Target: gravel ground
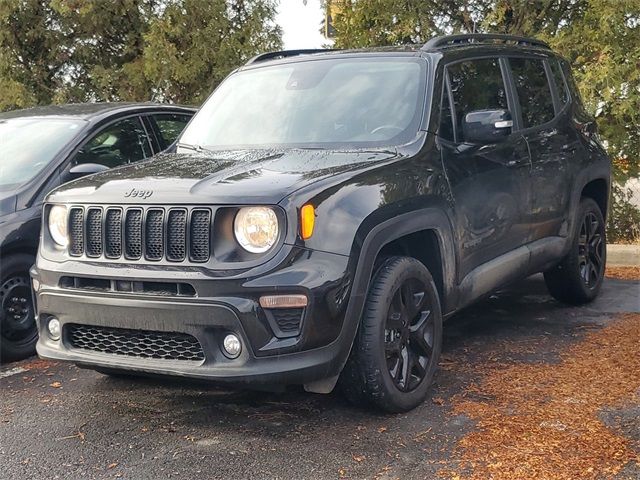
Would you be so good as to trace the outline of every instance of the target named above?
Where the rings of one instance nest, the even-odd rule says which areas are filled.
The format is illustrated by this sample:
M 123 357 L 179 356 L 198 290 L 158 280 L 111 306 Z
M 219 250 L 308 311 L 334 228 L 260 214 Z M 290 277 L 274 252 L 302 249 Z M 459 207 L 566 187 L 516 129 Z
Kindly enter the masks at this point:
M 170 478 L 209 479 L 235 478 L 266 479 L 396 478 L 409 479 L 454 478 L 461 462 L 459 444 L 479 428 L 477 421 L 455 411 L 454 399 L 468 391 L 477 396 L 487 366 L 493 363 L 557 365 L 564 351 L 577 344 L 589 332 L 608 327 L 622 312 L 640 312 L 639 281 L 607 279 L 600 298 L 589 306 L 574 308 L 563 306 L 547 296 L 542 279 L 538 275 L 465 310 L 446 323 L 443 359 L 431 395 L 422 406 L 407 414 L 387 416 L 348 406 L 339 394 L 316 395 L 299 392 L 275 393 L 224 390 L 215 386 L 160 379 L 113 378 L 65 364 L 34 359 L 3 366 L 0 370 L 0 479 L 107 478 L 153 479 Z M 640 402 L 637 396 L 626 405 L 600 411 L 599 418 L 610 429 L 640 450 Z M 616 475 L 615 479 L 640 479 L 640 467 L 632 460 Z M 576 472 L 575 479 L 589 477 Z

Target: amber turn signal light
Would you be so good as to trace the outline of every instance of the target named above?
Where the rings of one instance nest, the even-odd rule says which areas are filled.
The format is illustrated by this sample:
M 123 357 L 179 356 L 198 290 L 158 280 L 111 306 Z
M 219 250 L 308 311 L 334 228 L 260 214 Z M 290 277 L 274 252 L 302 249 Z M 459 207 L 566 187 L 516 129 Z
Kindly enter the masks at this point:
M 315 210 L 313 206 L 309 204 L 302 206 L 300 213 L 300 234 L 303 239 L 308 239 L 312 236 L 314 227 L 315 219 Z

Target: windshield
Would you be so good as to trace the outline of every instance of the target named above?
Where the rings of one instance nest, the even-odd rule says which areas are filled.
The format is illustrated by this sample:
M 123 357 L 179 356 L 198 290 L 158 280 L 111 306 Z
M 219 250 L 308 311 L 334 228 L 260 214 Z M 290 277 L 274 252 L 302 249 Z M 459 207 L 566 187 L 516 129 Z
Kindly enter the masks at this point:
M 368 59 L 357 58 L 321 59 L 262 67 L 239 72 L 232 75 L 212 94 L 188 126 L 180 139 L 181 144 L 212 149 L 247 148 L 283 146 L 320 148 L 327 147 L 369 147 L 398 145 L 414 139 L 422 116 L 426 77 L 424 60 L 406 57 L 380 57 Z
M 78 120 L 49 118 L 23 117 L 24 118 L 0 119 L 0 189 L 23 184 L 35 177 L 78 132 L 84 122 Z

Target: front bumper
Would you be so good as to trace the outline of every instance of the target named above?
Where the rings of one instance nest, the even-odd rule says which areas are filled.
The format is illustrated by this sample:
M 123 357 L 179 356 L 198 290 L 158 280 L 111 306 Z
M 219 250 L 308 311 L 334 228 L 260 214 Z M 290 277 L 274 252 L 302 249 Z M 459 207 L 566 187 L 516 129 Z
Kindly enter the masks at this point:
M 69 261 L 58 263 L 40 257 L 31 273 L 39 285 L 36 298 L 40 336 L 37 347 L 40 357 L 73 362 L 83 367 L 120 369 L 142 373 L 194 378 L 248 385 L 276 385 L 309 384 L 337 376 L 349 353 L 353 332 L 344 322 L 350 282 L 347 257 L 322 252 L 298 251 L 291 254 L 284 266 L 253 278 L 245 272 L 241 278 L 212 276 L 203 270 L 171 271 Z M 132 331 L 185 334 L 194 337 L 202 348 L 203 360 L 152 358 L 77 347 L 69 333 L 77 325 Z M 303 314 L 299 335 L 279 338 L 258 303 L 260 295 L 278 293 L 305 293 L 310 301 Z M 64 279 L 72 276 L 114 281 L 188 282 L 196 293 L 189 297 L 154 295 L 66 288 Z M 240 356 L 235 359 L 226 358 L 222 349 L 222 339 L 229 333 L 234 333 L 241 339 L 243 346 Z M 62 339 L 54 341 L 49 337 L 46 324 L 51 317 L 56 317 L 62 325 Z

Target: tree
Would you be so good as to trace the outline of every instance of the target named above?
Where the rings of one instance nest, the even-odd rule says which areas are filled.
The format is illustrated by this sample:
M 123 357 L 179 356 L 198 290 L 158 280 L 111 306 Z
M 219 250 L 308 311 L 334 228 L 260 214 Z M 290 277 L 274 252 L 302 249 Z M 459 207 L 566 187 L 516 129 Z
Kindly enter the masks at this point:
M 154 98 L 165 101 L 199 104 L 230 71 L 246 62 L 249 58 L 261 52 L 281 48 L 281 29 L 272 22 L 276 14 L 274 2 L 239 0 L 228 2 L 221 0 L 212 0 L 205 2 L 198 0 L 168 0 L 163 11 L 151 24 L 149 31 L 145 36 L 145 49 L 143 57 L 145 77 L 151 81 Z
M 0 103 L 0 110 L 57 102 L 105 101 L 127 100 L 134 101 L 155 100 L 197 104 L 233 69 L 255 54 L 281 46 L 281 30 L 275 23 L 275 0 L 120 0 L 107 1 L 71 0 L 0 0 L 0 22 L 9 28 L 0 29 L 0 87 L 3 93 Z
M 64 49 L 65 37 L 58 27 L 62 19 L 46 0 L 27 0 L 19 3 L 14 1 L 0 0 L 0 22 L 3 26 L 0 30 L 0 89 L 3 93 L 0 97 L 0 111 L 41 103 L 50 103 L 55 93 L 61 86 L 63 82 L 61 74 L 68 57 Z

